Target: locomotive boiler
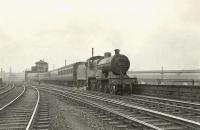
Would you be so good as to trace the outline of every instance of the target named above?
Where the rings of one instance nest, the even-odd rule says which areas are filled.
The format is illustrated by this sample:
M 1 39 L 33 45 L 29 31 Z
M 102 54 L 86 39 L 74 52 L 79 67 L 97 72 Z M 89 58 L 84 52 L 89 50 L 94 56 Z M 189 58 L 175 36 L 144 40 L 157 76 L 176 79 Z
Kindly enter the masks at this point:
M 128 70 L 130 66 L 130 62 L 127 56 L 120 54 L 120 50 L 116 48 L 115 53 L 112 57 L 110 52 L 106 52 L 104 55 L 104 57 L 100 57 L 91 62 L 91 60 L 88 61 L 90 61 L 88 69 L 93 69 L 94 72 L 95 70 L 95 75 L 92 77 L 88 77 L 88 89 L 95 90 L 108 93 L 114 94 L 118 94 L 131 93 L 133 84 L 135 84 L 137 79 L 131 78 L 130 79 L 126 73 Z
M 130 66 L 130 62 L 128 58 L 124 55 L 122 55 L 119 53 L 119 49 L 116 49 L 115 51 L 115 55 L 113 56 L 111 56 L 111 53 L 107 52 L 105 54 L 104 58 L 100 60 L 97 66 L 98 68 L 102 70 L 103 73 L 106 73 L 111 72 L 118 75 L 122 74 L 126 74 L 126 73 L 128 70 Z

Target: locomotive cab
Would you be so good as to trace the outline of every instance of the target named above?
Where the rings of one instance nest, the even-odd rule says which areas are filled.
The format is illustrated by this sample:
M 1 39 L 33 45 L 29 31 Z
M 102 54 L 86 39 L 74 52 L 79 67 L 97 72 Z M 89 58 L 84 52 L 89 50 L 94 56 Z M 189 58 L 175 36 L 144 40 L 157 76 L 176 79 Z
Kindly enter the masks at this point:
M 86 82 L 87 86 L 87 90 L 96 90 L 96 76 L 95 76 L 97 72 L 97 64 L 100 59 L 102 59 L 102 56 L 94 56 L 90 58 L 89 58 L 86 63 L 86 77 L 87 81 Z

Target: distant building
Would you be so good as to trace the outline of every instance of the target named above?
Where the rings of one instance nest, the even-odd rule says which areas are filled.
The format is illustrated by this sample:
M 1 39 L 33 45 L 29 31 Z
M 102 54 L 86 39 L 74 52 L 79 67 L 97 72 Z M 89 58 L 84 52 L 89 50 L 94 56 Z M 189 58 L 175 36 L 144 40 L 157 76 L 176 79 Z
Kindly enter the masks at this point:
M 42 60 L 41 60 L 37 62 L 36 61 L 35 66 L 33 66 L 32 65 L 31 70 L 26 70 L 25 73 L 25 80 L 28 81 L 28 74 L 30 73 L 34 74 L 32 73 L 39 73 L 48 72 L 48 63 Z
M 48 63 L 43 61 L 44 60 L 41 60 L 35 63 L 35 66 L 36 64 L 35 68 L 33 67 L 35 71 L 36 69 L 36 72 L 47 72 L 48 70 Z
M 14 73 L 6 72 L 8 73 L 4 73 L 4 77 L 2 78 L 4 82 L 5 81 L 12 81 L 17 82 L 15 81 L 20 81 L 20 82 L 25 80 L 25 73 L 24 72 Z
M 36 72 L 37 71 L 36 66 L 32 66 L 31 68 L 31 72 Z
M 26 70 L 25 73 L 25 81 L 28 81 L 28 75 L 29 73 L 33 73 L 33 71 Z

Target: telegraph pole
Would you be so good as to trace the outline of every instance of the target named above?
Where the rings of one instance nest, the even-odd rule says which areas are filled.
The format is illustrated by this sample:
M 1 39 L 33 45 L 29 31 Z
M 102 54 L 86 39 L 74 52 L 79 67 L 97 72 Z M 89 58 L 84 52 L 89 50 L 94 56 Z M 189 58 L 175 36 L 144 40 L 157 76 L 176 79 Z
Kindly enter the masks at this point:
M 65 67 L 66 65 L 66 57 L 65 59 Z
M 161 80 L 163 83 L 164 75 L 163 67 L 162 65 L 161 72 Z
M 53 71 L 55 68 L 55 64 L 53 64 Z
M 94 48 L 92 48 L 92 58 L 94 55 Z

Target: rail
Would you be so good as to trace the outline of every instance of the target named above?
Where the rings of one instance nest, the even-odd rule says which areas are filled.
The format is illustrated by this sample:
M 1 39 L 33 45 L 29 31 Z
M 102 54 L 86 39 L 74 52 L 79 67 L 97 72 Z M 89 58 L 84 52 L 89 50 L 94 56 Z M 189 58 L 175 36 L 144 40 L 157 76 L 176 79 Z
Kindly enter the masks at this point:
M 200 107 L 200 103 L 196 102 L 195 104 L 195 102 L 191 102 L 178 100 L 163 98 L 157 97 L 147 96 L 135 94 L 132 94 L 133 98 L 134 96 L 148 99 L 152 99 L 159 100 L 160 102 L 160 100 L 168 102 L 181 103 L 179 104 L 192 105 L 198 107 Z
M 2 87 L 0 87 L 0 90 L 4 89 L 10 85 L 8 84 L 7 84 Z M 14 84 L 13 83 L 13 85 L 14 85 Z
M 31 129 L 36 117 L 36 113 L 37 113 L 40 100 L 40 94 L 38 89 L 34 87 L 33 88 L 37 91 L 38 99 L 37 97 L 37 102 L 34 108 L 34 110 L 30 119 L 26 128 L 26 130 L 30 130 Z
M 4 110 L 5 108 L 9 106 L 20 98 L 24 93 L 26 89 L 24 85 L 23 87 L 23 89 L 22 93 L 21 93 L 14 99 L 7 104 L 1 108 L 0 107 L 0 111 Z
M 4 94 L 8 92 L 14 88 L 14 84 L 13 83 L 12 87 L 11 87 L 5 91 L 1 92 L 0 95 Z M 6 88 L 5 86 L 4 90 Z

